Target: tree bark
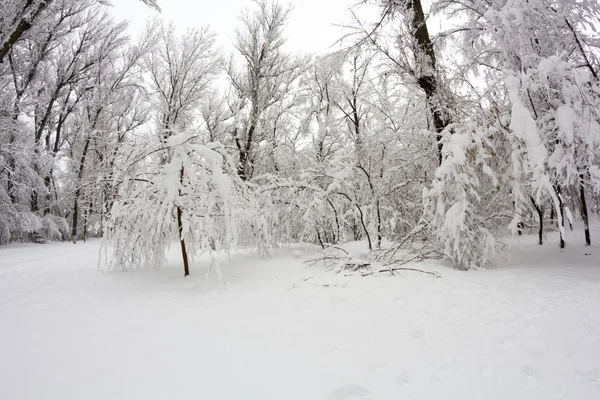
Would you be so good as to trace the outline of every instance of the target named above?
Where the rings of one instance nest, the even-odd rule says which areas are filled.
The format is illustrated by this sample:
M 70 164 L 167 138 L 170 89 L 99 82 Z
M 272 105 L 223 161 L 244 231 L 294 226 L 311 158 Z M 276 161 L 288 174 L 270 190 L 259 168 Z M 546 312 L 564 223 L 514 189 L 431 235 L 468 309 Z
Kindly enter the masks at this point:
M 417 81 L 420 88 L 425 92 L 427 105 L 431 113 L 433 121 L 434 129 L 437 135 L 438 159 L 440 165 L 442 162 L 442 151 L 441 134 L 444 129 L 449 125 L 450 121 L 440 108 L 439 89 L 439 83 L 436 76 L 437 70 L 437 65 L 434 47 L 429 35 L 421 0 L 407 0 L 406 5 L 407 12 L 412 10 L 412 16 L 411 25 L 417 49 L 417 54 L 421 53 L 422 58 L 417 60 L 417 67 L 419 70 L 417 74 Z
M 377 249 L 381 248 L 382 239 L 383 225 L 380 207 L 380 199 L 376 191 L 372 182 L 370 174 L 368 173 L 366 169 L 359 165 L 358 168 L 363 171 L 363 172 L 367 178 L 368 183 L 372 194 L 374 198 L 374 204 L 376 212 L 377 220 Z M 361 219 L 362 217 L 362 211 L 361 213 Z M 371 248 L 371 244 L 369 243 L 369 244 Z M 370 237 L 369 240 L 370 243 Z
M 183 236 L 182 210 L 180 206 L 177 206 L 177 213 L 178 233 L 179 233 L 182 256 L 184 268 L 184 278 L 190 275 L 189 269 L 188 254 L 187 255 L 186 245 Z M 180 183 L 183 184 L 184 172 L 183 166 L 180 171 Z M 181 196 L 181 191 L 180 194 Z
M 368 243 L 369 251 L 373 251 L 372 241 L 366 224 L 364 219 L 364 215 L 362 210 L 360 206 L 355 201 L 355 205 L 359 211 L 361 223 L 364 231 L 367 238 Z
M 0 64 L 4 62 L 4 59 L 8 54 L 12 48 L 33 25 L 42 12 L 51 4 L 53 0 L 42 0 L 38 1 L 34 0 L 27 0 L 27 1 L 19 15 L 13 22 L 13 31 L 8 36 L 0 48 Z
M 334 233 L 334 237 L 332 242 L 333 244 L 337 244 L 341 239 L 341 235 L 340 224 L 337 211 L 332 202 L 328 198 L 328 203 L 331 207 L 334 213 L 336 224 L 336 226 L 337 234 Z
M 254 104 L 252 110 L 252 114 L 250 120 L 250 125 L 248 129 L 245 143 L 241 144 L 239 140 L 237 142 L 239 153 L 239 159 L 238 174 L 240 178 L 244 181 L 248 180 L 249 174 L 248 170 L 252 147 L 254 139 L 254 135 L 257 128 L 257 125 L 260 114 L 260 110 L 257 104 L 259 99 L 253 99 Z
M 539 222 L 538 239 L 539 245 L 543 245 L 543 218 L 544 210 L 542 206 L 538 206 L 535 201 L 534 197 L 530 197 L 531 201 L 533 204 L 538 214 Z
M 238 176 L 243 180 L 241 181 L 245 181 L 247 180 L 247 176 L 246 171 L 247 167 L 248 153 L 244 150 L 239 150 L 239 159 L 238 172 Z
M 323 250 L 324 249 L 326 248 L 325 244 L 324 244 L 322 239 L 321 236 L 319 229 L 316 227 L 315 226 L 318 241 Z
M 565 248 L 564 231 L 564 204 L 562 196 L 560 187 L 556 186 L 558 187 L 555 187 L 556 194 L 559 201 L 559 209 L 557 210 L 558 218 L 557 222 L 558 224 L 559 229 L 560 239 L 559 245 L 561 249 Z
M 72 222 L 71 233 L 71 238 L 74 245 L 77 241 L 78 227 L 79 199 L 81 196 L 81 182 L 82 182 L 85 164 L 90 142 L 89 136 L 85 141 L 84 147 L 80 161 L 78 173 L 77 186 L 75 192 L 74 201 Z
M 90 215 L 92 214 L 93 204 L 92 200 L 90 199 L 88 203 L 88 207 L 84 215 L 83 237 L 83 241 L 86 242 L 87 240 L 89 223 Z
M 591 245 L 591 241 L 589 225 L 589 220 L 585 192 L 584 177 L 583 173 L 580 173 L 580 181 L 579 183 L 580 197 L 581 213 L 584 225 L 585 238 L 587 247 Z

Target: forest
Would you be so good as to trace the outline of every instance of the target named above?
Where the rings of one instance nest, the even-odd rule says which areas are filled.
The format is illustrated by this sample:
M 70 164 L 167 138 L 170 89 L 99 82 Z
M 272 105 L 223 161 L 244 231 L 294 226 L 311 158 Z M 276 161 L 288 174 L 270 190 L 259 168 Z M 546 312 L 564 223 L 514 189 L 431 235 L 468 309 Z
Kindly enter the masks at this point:
M 255 0 L 240 14 L 231 55 L 216 46 L 216 36 L 208 25 L 181 31 L 172 23 L 153 18 L 139 37 L 129 37 L 126 23 L 111 18 L 107 0 L 2 0 L 0 10 L 0 246 L 16 242 L 81 241 L 102 236 L 109 270 L 161 265 L 172 242 L 181 248 L 181 265 L 188 276 L 190 260 L 201 254 L 217 255 L 244 246 L 265 255 L 285 243 L 311 243 L 327 250 L 352 241 L 365 241 L 370 252 L 360 261 L 339 256 L 347 266 L 381 259 L 392 265 L 433 258 L 449 260 L 456 269 L 466 270 L 488 266 L 490 257 L 506 237 L 537 234 L 540 254 L 569 247 L 568 233 L 579 220 L 587 246 L 591 244 L 589 221 L 600 212 L 600 4 L 594 0 L 366 0 L 350 2 L 337 49 L 324 55 L 297 54 L 286 47 L 286 26 L 293 8 L 276 0 Z M 363 20 L 360 7 L 375 7 L 377 19 Z M 558 232 L 558 240 L 546 242 L 547 232 Z M 160 8 L 160 1 L 144 0 L 148 7 Z
M 0 400 L 119 400 L 358 400 L 449 399 L 472 400 L 600 400 L 600 1 L 589 0 L 0 0 Z

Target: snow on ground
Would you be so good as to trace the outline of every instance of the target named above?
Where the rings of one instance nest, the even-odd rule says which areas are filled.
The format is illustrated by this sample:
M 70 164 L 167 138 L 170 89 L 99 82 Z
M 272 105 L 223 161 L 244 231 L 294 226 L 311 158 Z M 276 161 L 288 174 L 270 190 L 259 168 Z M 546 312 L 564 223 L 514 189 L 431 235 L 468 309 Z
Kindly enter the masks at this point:
M 254 255 L 236 255 L 222 265 L 228 287 L 222 288 L 213 275 L 206 280 L 207 261 L 197 260 L 190 278 L 183 279 L 175 245 L 167 268 L 111 273 L 97 269 L 99 242 L 13 245 L 0 250 L 0 399 L 14 400 L 27 399 L 279 399 L 503 399 L 600 399 L 600 246 L 586 248 L 579 237 L 572 238 L 564 252 L 557 250 L 556 238 L 550 237 L 541 258 L 534 237 L 526 237 L 511 248 L 510 263 L 499 257 L 495 268 L 462 273 L 432 262 L 418 267 L 440 273 L 441 278 L 409 271 L 396 276 L 347 277 L 303 264 L 315 251 L 282 250 L 266 261 Z M 600 236 L 596 230 L 591 239 L 600 243 Z

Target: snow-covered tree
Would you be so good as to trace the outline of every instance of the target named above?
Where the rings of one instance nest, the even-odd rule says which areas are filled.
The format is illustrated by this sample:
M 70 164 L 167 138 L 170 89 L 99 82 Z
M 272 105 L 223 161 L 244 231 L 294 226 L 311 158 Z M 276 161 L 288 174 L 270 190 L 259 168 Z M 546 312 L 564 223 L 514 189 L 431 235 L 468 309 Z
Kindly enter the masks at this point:
M 180 243 L 185 276 L 189 275 L 189 260 L 202 253 L 210 253 L 215 270 L 220 274 L 215 254 L 236 248 L 241 232 L 248 224 L 265 239 L 270 234 L 261 215 L 260 206 L 249 187 L 237 175 L 235 164 L 225 157 L 222 145 L 214 143 L 199 144 L 199 136 L 188 131 L 170 136 L 165 142 L 171 156 L 166 162 L 155 156 L 145 167 L 149 173 L 133 175 L 123 174 L 124 181 L 120 198 L 115 202 L 105 227 L 105 238 L 112 251 L 109 263 L 110 268 L 133 266 L 159 266 L 164 260 L 165 252 L 175 238 Z
M 284 32 L 291 10 L 277 1 L 255 0 L 255 8 L 246 10 L 240 18 L 241 26 L 236 32 L 234 44 L 245 65 L 240 69 L 236 68 L 233 58 L 228 69 L 228 75 L 232 87 L 231 102 L 235 120 L 232 128 L 232 135 L 239 154 L 239 175 L 244 181 L 253 176 L 253 165 L 255 161 L 256 145 L 263 140 L 269 140 L 265 126 L 266 112 L 277 105 L 282 107 L 282 103 L 288 98 L 300 73 L 306 66 L 307 60 L 290 54 L 284 49 L 285 41 Z
M 156 124 L 159 129 L 159 133 L 165 141 L 174 132 L 185 130 L 193 126 L 196 112 L 209 91 L 210 86 L 220 71 L 220 54 L 215 48 L 215 35 L 206 27 L 190 29 L 182 35 L 178 35 L 173 24 L 166 25 L 158 23 L 156 35 L 156 45 L 145 57 L 146 68 L 149 72 L 151 97 L 156 114 Z

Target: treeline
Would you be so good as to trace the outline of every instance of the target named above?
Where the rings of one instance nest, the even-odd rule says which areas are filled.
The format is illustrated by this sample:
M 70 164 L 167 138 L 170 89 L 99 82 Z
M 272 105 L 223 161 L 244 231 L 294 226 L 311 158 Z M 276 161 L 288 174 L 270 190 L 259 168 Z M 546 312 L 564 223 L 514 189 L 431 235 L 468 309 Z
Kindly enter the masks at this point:
M 353 240 L 365 240 L 371 250 L 378 250 L 386 237 L 421 252 L 426 244 L 462 269 L 485 265 L 498 236 L 536 228 L 542 245 L 544 228 L 559 229 L 563 247 L 566 229 L 575 217 L 583 220 L 589 245 L 589 212 L 598 212 L 600 124 L 599 35 L 600 6 L 594 1 L 437 0 L 426 10 L 420 0 L 371 0 L 350 8 L 343 49 L 319 57 L 294 54 L 285 45 L 285 29 L 291 10 L 276 1 L 257 0 L 241 14 L 231 56 L 217 48 L 211 28 L 199 27 L 182 32 L 158 20 L 151 21 L 138 39 L 127 38 L 126 25 L 112 20 L 102 2 L 66 0 L 42 1 L 9 0 L 2 5 L 0 24 L 0 244 L 37 238 L 75 241 L 100 234 L 112 243 L 114 266 L 159 264 L 170 241 L 179 237 L 186 266 L 188 255 L 230 249 L 239 243 L 255 245 L 263 252 L 283 241 L 308 241 L 326 247 Z M 360 7 L 379 7 L 377 21 L 361 21 Z M 433 35 L 427 27 L 434 15 L 450 28 Z

